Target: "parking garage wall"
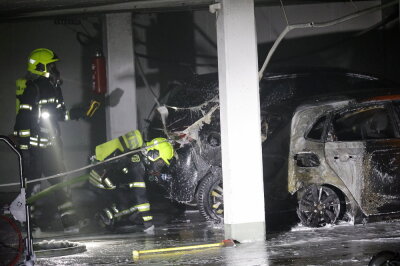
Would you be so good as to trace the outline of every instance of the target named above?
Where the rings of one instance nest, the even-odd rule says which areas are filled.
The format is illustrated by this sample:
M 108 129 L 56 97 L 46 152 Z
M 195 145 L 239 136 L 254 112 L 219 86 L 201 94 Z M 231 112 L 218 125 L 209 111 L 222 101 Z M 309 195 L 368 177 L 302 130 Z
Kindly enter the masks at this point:
M 31 51 L 37 48 L 47 48 L 53 50 L 61 60 L 57 64 L 63 80 L 62 89 L 64 98 L 67 108 L 88 104 L 90 95 L 91 81 L 90 60 L 94 53 L 92 45 L 81 45 L 77 40 L 77 32 L 85 32 L 81 25 L 74 25 L 78 20 L 66 22 L 49 19 L 39 19 L 41 20 L 22 21 L 11 23 L 0 23 L 0 34 L 1 38 L 0 47 L 0 87 L 0 135 L 7 135 L 12 134 L 15 120 L 15 81 L 25 75 L 27 66 L 27 59 Z M 92 121 L 69 121 L 60 123 L 64 145 L 65 162 L 67 169 L 74 169 L 87 164 L 94 142 L 104 138 L 104 122 L 101 110 Z M 9 174 L 0 169 L 1 173 L 1 183 L 14 182 L 18 180 L 15 176 L 15 171 Z M 98 22 L 98 19 L 90 20 L 83 22 L 90 35 L 96 36 L 97 32 L 93 27 L 94 23 Z M 8 165 L 11 163 L 3 160 L 2 165 Z M 11 156 L 8 160 L 14 160 Z
M 392 9 L 385 9 L 384 12 L 378 11 L 368 15 L 361 16 L 353 20 L 330 27 L 314 29 L 299 29 L 291 31 L 281 43 L 272 58 L 267 71 L 274 70 L 278 68 L 311 67 L 335 67 L 373 74 L 386 78 L 399 81 L 398 70 L 392 66 L 392 62 L 399 59 L 399 53 L 395 47 L 399 42 L 399 32 L 398 21 L 393 19 L 384 27 L 379 27 L 380 21 L 390 15 L 396 16 L 396 6 Z M 372 6 L 380 5 L 381 1 L 350 1 L 342 3 L 336 3 L 301 5 L 285 5 L 285 12 L 289 24 L 330 21 Z M 217 60 L 215 21 L 215 15 L 205 11 L 198 11 L 194 15 L 196 53 L 197 73 L 204 73 L 215 72 Z M 258 43 L 259 65 L 260 67 L 273 43 L 284 29 L 287 24 L 282 8 L 278 6 L 271 7 L 257 6 L 255 12 Z

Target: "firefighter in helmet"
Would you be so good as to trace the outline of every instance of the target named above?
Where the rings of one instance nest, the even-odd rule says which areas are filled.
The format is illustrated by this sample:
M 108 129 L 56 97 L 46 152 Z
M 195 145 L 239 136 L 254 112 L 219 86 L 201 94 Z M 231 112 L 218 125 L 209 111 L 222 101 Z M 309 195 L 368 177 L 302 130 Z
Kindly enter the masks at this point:
M 17 147 L 22 150 L 23 156 L 23 167 L 26 177 L 30 180 L 63 172 L 65 172 L 65 167 L 63 161 L 62 143 L 59 122 L 69 120 L 70 117 L 65 105 L 61 88 L 62 81 L 56 63 L 60 60 L 53 51 L 43 48 L 39 48 L 31 52 L 28 59 L 28 72 L 25 78 L 17 80 L 17 104 L 16 109 L 17 113 L 14 129 L 13 137 Z M 56 199 L 56 203 L 64 228 L 65 232 L 80 230 L 77 227 L 77 219 L 66 191 L 61 191 L 55 195 Z M 28 188 L 27 195 L 30 196 L 34 185 L 28 184 Z M 50 179 L 49 181 L 52 185 L 60 180 Z M 35 214 L 32 219 L 35 221 Z M 72 117 L 76 119 L 79 117 Z
M 147 197 L 145 177 L 160 175 L 165 166 L 169 166 L 174 154 L 173 146 L 164 138 L 157 138 L 145 144 L 147 148 L 139 152 L 127 155 L 108 163 L 95 167 L 90 173 L 90 183 L 97 188 L 97 192 L 103 191 L 101 198 L 104 202 L 99 204 L 100 208 L 98 214 L 101 223 L 108 229 L 120 231 L 141 229 L 145 232 L 152 232 L 154 227 L 153 222 L 153 217 L 150 211 L 150 204 Z M 137 129 L 122 136 L 107 142 L 96 147 L 96 161 L 102 161 L 117 156 L 135 149 L 143 147 L 144 143 L 141 134 Z

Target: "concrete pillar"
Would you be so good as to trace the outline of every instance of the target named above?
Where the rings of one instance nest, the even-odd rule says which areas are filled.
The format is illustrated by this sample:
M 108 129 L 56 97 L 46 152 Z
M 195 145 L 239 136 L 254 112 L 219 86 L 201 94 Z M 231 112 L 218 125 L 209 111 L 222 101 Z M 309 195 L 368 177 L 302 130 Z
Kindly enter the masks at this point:
M 253 0 L 221 0 L 221 7 L 217 12 L 217 37 L 221 127 L 223 180 L 224 188 L 224 211 L 225 233 L 226 238 L 232 238 L 242 242 L 265 240 L 265 219 L 262 158 L 260 124 L 260 110 L 258 76 L 257 48 Z
M 132 17 L 131 13 L 117 13 L 115 14 L 107 14 L 105 20 L 105 53 L 107 64 L 108 95 L 111 95 L 109 104 L 106 108 L 107 138 L 110 139 L 120 136 L 129 131 L 137 128 L 137 114 L 136 91 L 134 56 L 133 31 L 132 24 Z

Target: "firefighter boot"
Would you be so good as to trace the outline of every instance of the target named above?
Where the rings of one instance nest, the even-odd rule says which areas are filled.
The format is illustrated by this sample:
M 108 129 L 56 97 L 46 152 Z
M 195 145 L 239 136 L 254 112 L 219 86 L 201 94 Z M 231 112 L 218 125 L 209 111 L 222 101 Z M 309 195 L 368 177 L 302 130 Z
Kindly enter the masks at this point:
M 107 208 L 104 209 L 95 215 L 96 218 L 100 226 L 101 227 L 106 229 L 110 231 L 113 231 L 114 229 L 114 224 L 115 220 L 113 215 L 111 211 Z
M 152 220 L 151 222 L 144 222 L 144 227 L 143 232 L 145 232 L 147 234 L 154 234 L 154 231 L 155 227 L 153 223 L 152 224 Z
M 70 202 L 66 202 L 58 207 L 59 212 L 61 217 L 61 221 L 64 228 L 64 233 L 71 234 L 75 234 L 79 233 L 80 230 L 77 216 L 74 209 L 72 209 L 72 203 Z

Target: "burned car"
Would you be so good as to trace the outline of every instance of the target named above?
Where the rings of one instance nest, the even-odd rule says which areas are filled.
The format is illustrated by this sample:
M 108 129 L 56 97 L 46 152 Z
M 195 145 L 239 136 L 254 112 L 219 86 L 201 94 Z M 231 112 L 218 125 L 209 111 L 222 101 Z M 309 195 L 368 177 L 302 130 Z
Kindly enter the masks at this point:
M 197 206 L 204 217 L 209 220 L 221 220 L 223 216 L 223 190 L 221 164 L 219 107 L 218 100 L 218 74 L 207 74 L 194 77 L 189 80 L 174 82 L 168 92 L 159 102 L 169 111 L 164 110 L 158 113 L 151 122 L 148 133 L 148 138 L 159 136 L 163 133 L 167 138 L 176 140 L 176 161 L 168 174 L 169 178 L 157 181 L 165 188 L 167 197 L 179 202 L 193 206 Z M 293 113 L 299 105 L 305 101 L 319 102 L 323 99 L 339 95 L 346 98 L 358 95 L 374 95 L 378 92 L 382 94 L 389 93 L 393 83 L 368 75 L 336 69 L 304 69 L 288 70 L 284 69 L 266 73 L 260 82 L 261 128 L 263 154 L 264 184 L 265 197 L 268 201 L 266 215 L 284 210 L 290 210 L 296 203 L 287 190 L 288 160 L 290 133 L 290 125 Z
M 291 128 L 289 163 L 288 188 L 290 193 L 297 193 L 299 201 L 297 213 L 302 223 L 307 226 L 318 227 L 329 223 L 333 223 L 339 219 L 351 217 L 359 218 L 400 212 L 400 145 L 399 118 L 400 96 L 377 97 L 364 101 L 336 101 L 302 106 L 297 109 L 293 117 Z

